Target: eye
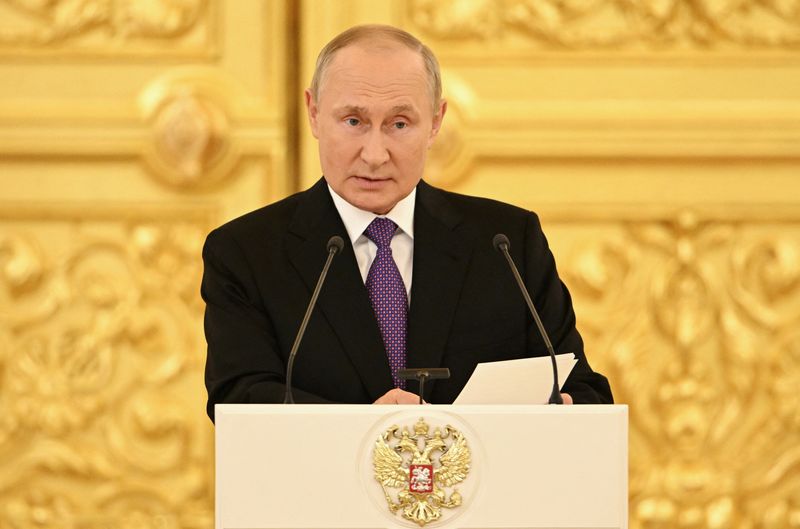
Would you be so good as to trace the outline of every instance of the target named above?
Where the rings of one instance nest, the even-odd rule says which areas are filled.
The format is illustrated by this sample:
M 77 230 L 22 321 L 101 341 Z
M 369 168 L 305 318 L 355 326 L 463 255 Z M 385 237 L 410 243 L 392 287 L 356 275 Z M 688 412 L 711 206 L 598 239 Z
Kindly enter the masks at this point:
M 356 118 L 349 118 L 345 120 L 347 124 L 354 127 L 359 125 L 360 123 L 360 121 Z
M 394 123 L 395 128 L 401 130 L 406 128 L 407 127 L 407 123 L 402 121 L 399 121 Z

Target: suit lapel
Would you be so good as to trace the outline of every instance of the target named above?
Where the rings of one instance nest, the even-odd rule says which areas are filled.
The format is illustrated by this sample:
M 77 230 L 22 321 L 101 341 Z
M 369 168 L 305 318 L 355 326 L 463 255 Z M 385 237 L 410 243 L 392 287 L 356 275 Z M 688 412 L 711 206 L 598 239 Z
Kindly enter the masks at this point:
M 461 221 L 460 215 L 451 206 L 442 192 L 420 181 L 417 190 L 417 199 L 415 210 L 413 274 L 407 348 L 408 352 L 408 368 L 440 367 L 468 264 L 472 251 L 472 245 L 457 229 Z M 434 388 L 434 383 L 430 382 L 426 385 L 425 398 L 429 397 Z
M 295 214 L 289 229 L 290 235 L 287 241 L 287 250 L 290 260 L 308 287 L 309 293 L 313 291 L 325 260 L 327 240 L 333 235 L 340 235 L 346 243 L 342 253 L 334 258 L 318 300 L 317 308 L 326 318 L 359 375 L 372 400 L 378 399 L 392 385 L 391 376 L 380 333 L 355 257 L 349 238 L 331 198 L 325 180 L 321 180 L 307 191 Z

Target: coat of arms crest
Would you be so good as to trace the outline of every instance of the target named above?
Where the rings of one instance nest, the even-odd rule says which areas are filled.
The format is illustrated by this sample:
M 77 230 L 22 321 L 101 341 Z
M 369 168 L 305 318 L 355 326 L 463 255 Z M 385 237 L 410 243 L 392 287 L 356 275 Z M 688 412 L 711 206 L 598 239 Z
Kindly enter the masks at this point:
M 392 426 L 377 437 L 373 454 L 373 463 L 376 480 L 381 484 L 390 511 L 394 514 L 400 512 L 402 517 L 422 526 L 439 519 L 442 514 L 442 508 L 454 508 L 462 504 L 462 496 L 454 486 L 466 478 L 470 468 L 470 451 L 463 434 L 449 425 L 442 429 L 436 428 L 431 434 L 429 425 L 421 417 L 411 431 L 406 427 Z

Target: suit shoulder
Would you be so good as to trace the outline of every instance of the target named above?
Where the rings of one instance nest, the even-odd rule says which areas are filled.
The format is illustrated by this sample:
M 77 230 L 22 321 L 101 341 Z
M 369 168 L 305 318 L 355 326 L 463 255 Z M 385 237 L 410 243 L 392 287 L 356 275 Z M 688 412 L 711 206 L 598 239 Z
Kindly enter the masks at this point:
M 538 215 L 534 212 L 512 204 L 489 198 L 468 195 L 452 192 L 427 185 L 429 192 L 434 196 L 438 196 L 438 200 L 450 205 L 461 213 L 467 218 L 474 218 L 489 217 L 523 221 L 528 219 L 532 216 L 538 220 Z

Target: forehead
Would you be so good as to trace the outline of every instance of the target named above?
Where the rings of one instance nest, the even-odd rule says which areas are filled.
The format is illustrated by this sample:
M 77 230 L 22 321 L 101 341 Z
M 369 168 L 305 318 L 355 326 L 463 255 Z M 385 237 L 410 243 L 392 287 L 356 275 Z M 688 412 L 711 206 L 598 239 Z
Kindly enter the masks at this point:
M 337 51 L 328 67 L 322 80 L 319 97 L 321 102 L 329 99 L 331 104 L 353 104 L 378 103 L 384 101 L 390 101 L 394 104 L 401 100 L 406 104 L 422 105 L 430 96 L 428 78 L 423 59 L 419 53 L 399 44 L 366 42 L 351 45 Z

